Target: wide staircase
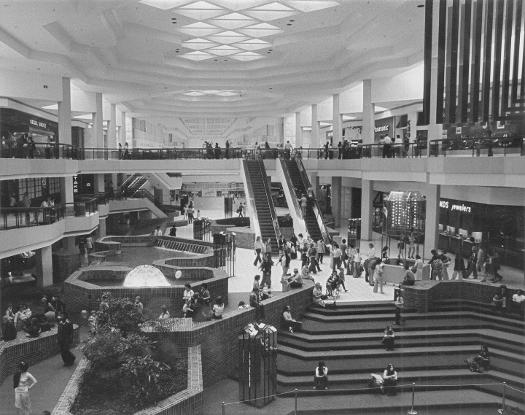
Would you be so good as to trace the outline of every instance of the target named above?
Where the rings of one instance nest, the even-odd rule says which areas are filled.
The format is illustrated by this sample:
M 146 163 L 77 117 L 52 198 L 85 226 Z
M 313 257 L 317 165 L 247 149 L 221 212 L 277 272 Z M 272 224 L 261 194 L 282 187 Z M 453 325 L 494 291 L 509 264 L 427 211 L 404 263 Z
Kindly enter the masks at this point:
M 304 316 L 301 331 L 294 333 L 278 332 L 278 392 L 288 396 L 298 395 L 300 414 L 321 414 L 374 413 L 406 414 L 410 407 L 413 387 L 415 392 L 415 405 L 420 414 L 452 413 L 457 414 L 476 414 L 495 413 L 500 406 L 505 382 L 505 400 L 508 407 L 524 409 L 525 367 L 524 345 L 525 339 L 525 324 L 521 318 L 496 315 L 491 308 L 442 300 L 428 313 L 404 312 L 401 326 L 393 326 L 396 334 L 395 349 L 387 352 L 381 342 L 385 327 L 394 323 L 394 306 L 392 302 L 355 302 L 328 308 L 312 306 Z M 381 373 L 389 362 L 397 368 L 399 378 L 396 396 L 386 396 L 368 388 L 370 373 Z M 464 360 L 478 353 L 481 344 L 487 344 L 490 352 L 490 370 L 484 373 L 472 373 L 468 369 Z M 320 360 L 325 361 L 329 370 L 329 391 L 312 390 L 314 369 Z
M 268 182 L 268 180 L 264 164 L 262 160 L 243 160 L 243 167 L 248 187 L 246 191 L 247 198 L 253 198 L 254 213 L 257 217 L 260 235 L 264 241 L 271 237 L 272 251 L 275 255 L 278 251 L 277 237 L 278 225 L 277 218 Z
M 307 195 L 310 184 L 307 176 L 301 173 L 299 162 L 302 166 L 302 161 L 298 160 L 283 160 L 283 173 L 289 175 L 293 187 L 296 193 L 291 196 L 300 199 L 303 195 Z M 319 219 L 321 222 L 323 217 L 319 218 L 320 212 L 316 205 L 316 199 L 307 198 L 306 216 L 302 219 L 304 219 L 307 231 L 314 241 L 321 239 L 327 242 L 327 233 L 324 236 L 319 225 Z

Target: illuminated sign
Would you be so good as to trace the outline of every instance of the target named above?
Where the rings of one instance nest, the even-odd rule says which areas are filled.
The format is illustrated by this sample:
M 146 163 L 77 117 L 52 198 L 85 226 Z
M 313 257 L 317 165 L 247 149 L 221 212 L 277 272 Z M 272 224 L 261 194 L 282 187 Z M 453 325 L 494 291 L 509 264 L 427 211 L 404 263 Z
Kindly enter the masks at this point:
M 464 204 L 463 203 L 459 204 L 455 203 L 452 203 L 447 200 L 440 200 L 439 204 L 440 208 L 446 209 L 452 211 L 456 211 L 464 213 L 472 213 L 472 207 Z
M 76 175 L 74 176 L 73 177 L 73 193 L 76 194 L 78 193 L 78 176 Z
M 47 129 L 47 124 L 44 122 L 38 121 L 31 119 L 30 118 L 29 123 L 32 125 L 40 128 Z
M 375 133 L 382 132 L 388 132 L 390 128 L 390 126 L 388 125 L 382 125 L 384 126 L 375 127 L 374 130 Z

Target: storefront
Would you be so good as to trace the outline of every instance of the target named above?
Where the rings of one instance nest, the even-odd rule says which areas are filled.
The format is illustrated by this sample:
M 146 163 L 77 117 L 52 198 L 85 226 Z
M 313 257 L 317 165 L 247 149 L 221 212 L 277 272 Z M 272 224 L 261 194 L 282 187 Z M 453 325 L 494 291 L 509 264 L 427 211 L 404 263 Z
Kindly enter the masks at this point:
M 455 253 L 460 252 L 466 257 L 470 255 L 474 244 L 482 246 L 489 250 L 495 250 L 501 259 L 501 264 L 524 269 L 525 241 L 525 207 L 514 206 L 491 205 L 448 199 L 440 199 L 439 235 L 439 248 Z
M 0 136 L 15 141 L 21 136 L 30 134 L 35 143 L 48 144 L 53 144 L 58 142 L 58 123 L 45 119 L 20 111 L 10 108 L 0 108 Z

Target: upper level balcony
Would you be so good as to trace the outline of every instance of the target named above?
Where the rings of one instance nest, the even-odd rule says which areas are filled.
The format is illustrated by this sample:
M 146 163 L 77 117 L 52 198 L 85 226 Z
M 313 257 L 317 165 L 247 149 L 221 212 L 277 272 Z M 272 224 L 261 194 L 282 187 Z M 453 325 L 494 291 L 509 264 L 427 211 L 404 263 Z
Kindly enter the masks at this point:
M 237 174 L 240 170 L 239 159 L 261 158 L 268 161 L 269 174 L 272 174 L 272 161 L 278 158 L 301 157 L 307 170 L 318 173 L 324 177 L 339 176 L 373 180 L 426 182 L 436 184 L 469 184 L 483 186 L 525 187 L 523 160 L 525 153 L 524 138 L 511 140 L 498 139 L 436 140 L 426 142 L 361 145 L 351 145 L 346 148 L 300 148 L 289 151 L 282 148 L 259 149 L 237 148 L 183 148 L 145 148 L 125 149 L 77 148 L 62 144 L 52 145 L 36 145 L 31 149 L 24 147 L 17 148 L 4 145 L 1 150 L 0 179 L 14 179 L 23 177 L 60 176 L 94 173 L 135 173 L 176 172 L 184 175 L 205 174 L 209 175 L 226 174 Z

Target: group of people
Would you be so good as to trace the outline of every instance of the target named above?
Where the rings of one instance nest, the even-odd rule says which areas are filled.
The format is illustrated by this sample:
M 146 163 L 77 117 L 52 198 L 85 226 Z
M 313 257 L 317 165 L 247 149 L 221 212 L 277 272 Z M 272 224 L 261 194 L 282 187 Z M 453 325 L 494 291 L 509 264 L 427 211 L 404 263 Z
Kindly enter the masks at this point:
M 198 291 L 193 290 L 190 284 L 185 284 L 184 288 L 182 313 L 184 318 L 193 318 L 199 313 L 201 314 L 203 319 L 222 319 L 222 317 L 224 312 L 225 304 L 222 296 L 217 296 L 213 301 L 207 284 L 203 283 Z
M 8 341 L 16 339 L 19 332 L 25 332 L 27 337 L 37 337 L 43 332 L 49 331 L 53 327 L 55 322 L 60 322 L 61 318 L 67 317 L 65 305 L 57 294 L 49 297 L 44 295 L 41 300 L 41 309 L 34 312 L 29 308 L 27 304 L 21 304 L 16 308 L 11 304 L 8 305 L 2 318 L 2 337 L 4 341 Z

